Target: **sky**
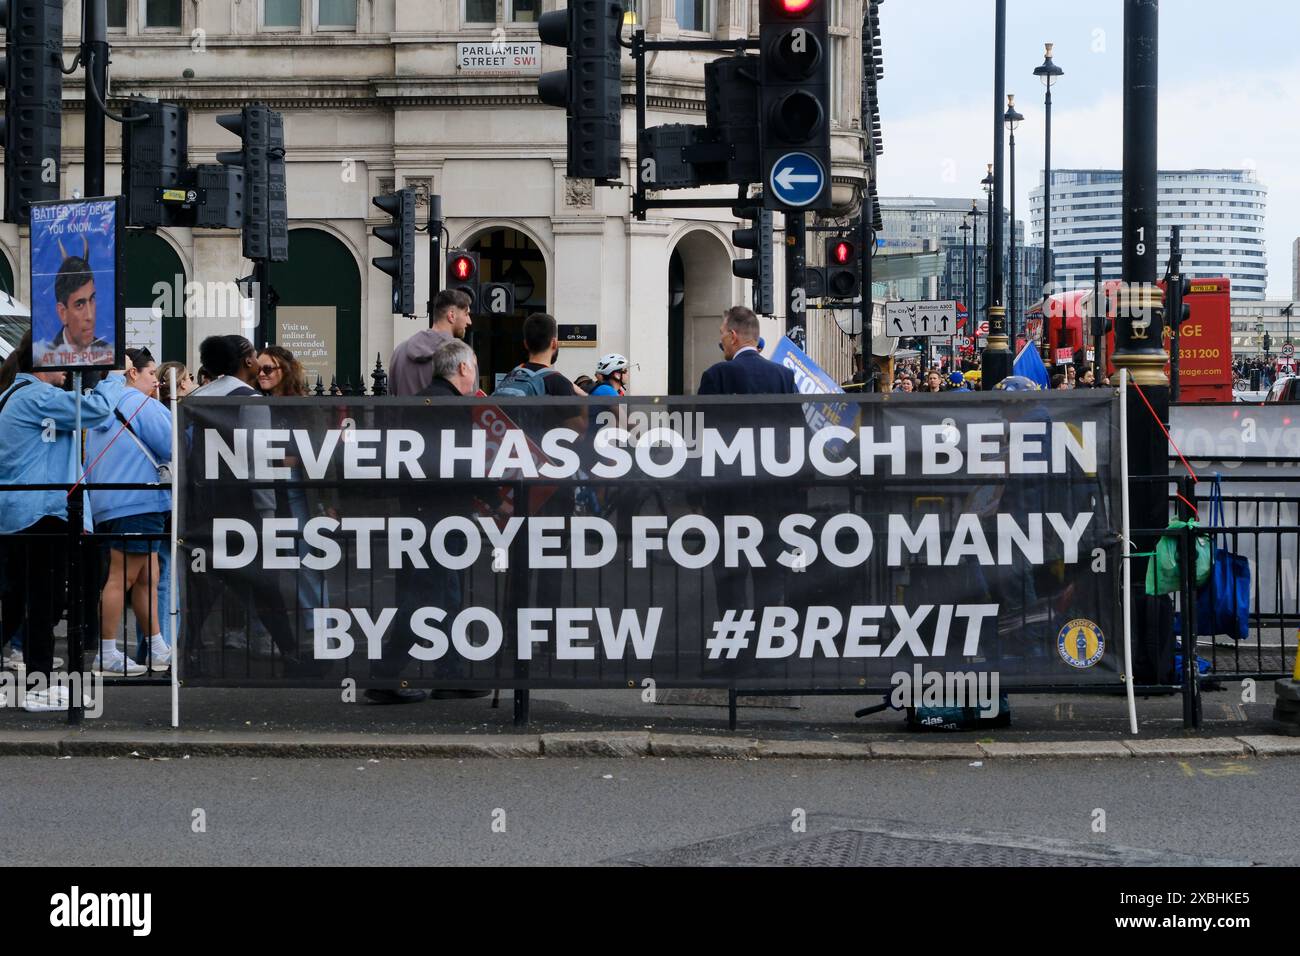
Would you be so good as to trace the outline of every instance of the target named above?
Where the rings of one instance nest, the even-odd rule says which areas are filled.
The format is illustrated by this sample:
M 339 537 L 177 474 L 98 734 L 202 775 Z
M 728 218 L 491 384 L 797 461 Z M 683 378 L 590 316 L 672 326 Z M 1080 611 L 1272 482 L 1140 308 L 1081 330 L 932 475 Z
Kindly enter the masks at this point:
M 1164 0 L 1160 5 L 1159 168 L 1253 168 L 1269 191 L 1266 218 L 1269 298 L 1289 298 L 1292 290 L 1291 244 L 1300 233 L 1300 60 L 1293 51 L 1300 32 L 1300 3 L 1295 0 Z M 976 198 L 993 153 L 993 74 L 994 0 L 882 0 L 881 23 L 885 75 L 879 86 L 884 145 L 879 164 L 879 195 Z M 1053 87 L 1052 167 L 1122 168 L 1123 0 L 1007 0 L 1006 92 L 1016 94 L 1016 108 L 1026 118 L 1017 131 L 1017 217 L 1028 222 L 1029 192 L 1039 184 L 1043 164 L 1044 87 L 1031 71 L 1043 62 L 1044 42 L 1054 42 L 1053 60 L 1066 72 Z

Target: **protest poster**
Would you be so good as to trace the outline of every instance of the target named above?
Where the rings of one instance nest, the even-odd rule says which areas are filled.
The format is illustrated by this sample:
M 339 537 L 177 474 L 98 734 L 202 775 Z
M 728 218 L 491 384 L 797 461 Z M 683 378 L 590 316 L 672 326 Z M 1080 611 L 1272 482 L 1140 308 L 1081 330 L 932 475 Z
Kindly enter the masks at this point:
M 120 196 L 31 204 L 30 260 L 33 368 L 39 370 L 106 370 L 123 367 L 126 344 L 124 294 L 122 264 L 124 209 Z
M 333 686 L 348 676 L 364 686 L 524 687 L 731 686 L 771 689 L 887 689 L 898 670 L 997 671 L 1003 688 L 1120 683 L 1122 652 L 1117 548 L 1119 440 L 1113 395 L 1029 393 L 921 397 L 907 404 L 879 396 L 843 396 L 854 425 L 810 424 L 804 396 L 720 396 L 574 404 L 566 399 L 494 399 L 491 429 L 477 400 L 448 399 L 281 400 L 202 398 L 182 403 L 181 540 L 185 590 L 182 647 L 186 685 Z M 228 650 L 223 634 L 259 618 L 276 644 L 268 656 Z M 293 487 L 305 495 L 307 508 L 276 510 L 277 493 Z M 329 595 L 312 605 L 303 594 Z

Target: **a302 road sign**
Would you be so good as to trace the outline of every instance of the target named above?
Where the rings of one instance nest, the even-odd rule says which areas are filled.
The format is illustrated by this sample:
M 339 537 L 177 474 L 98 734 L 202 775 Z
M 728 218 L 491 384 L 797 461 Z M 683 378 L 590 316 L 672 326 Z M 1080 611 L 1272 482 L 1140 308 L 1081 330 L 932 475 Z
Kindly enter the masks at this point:
M 957 332 L 957 304 L 955 300 L 939 300 L 935 301 L 907 301 L 886 303 L 886 335 L 893 337 L 951 336 Z

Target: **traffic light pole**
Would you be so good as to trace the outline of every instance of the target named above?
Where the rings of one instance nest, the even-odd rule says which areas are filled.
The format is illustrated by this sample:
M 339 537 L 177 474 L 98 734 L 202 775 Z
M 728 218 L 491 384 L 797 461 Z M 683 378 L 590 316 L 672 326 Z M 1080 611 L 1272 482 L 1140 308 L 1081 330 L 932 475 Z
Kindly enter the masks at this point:
M 88 197 L 105 196 L 105 111 L 98 100 L 107 98 L 107 71 L 110 49 L 107 39 L 107 0 L 84 0 L 83 42 L 81 54 L 86 66 L 86 83 L 99 92 L 99 98 L 87 92 L 85 99 L 84 136 L 84 195 Z
M 1170 334 L 1169 348 L 1170 364 L 1170 402 L 1177 403 L 1180 397 L 1179 371 L 1180 367 L 1180 342 L 1182 306 L 1183 302 L 1182 287 L 1180 236 L 1180 227 L 1176 225 L 1171 227 L 1170 254 L 1166 292 L 1167 305 L 1166 313 Z
M 804 213 L 786 212 L 786 234 L 785 265 L 787 296 L 787 311 L 786 334 L 802 348 L 806 327 L 806 285 L 805 281 L 806 259 L 806 225 Z M 796 328 L 802 331 L 797 335 L 793 334 Z
M 865 382 L 868 372 L 867 363 L 870 359 L 873 347 L 872 256 L 874 249 L 874 239 L 868 221 L 870 203 L 864 194 L 862 212 L 859 219 L 859 252 L 862 283 L 860 298 L 860 309 L 861 337 L 859 342 L 861 367 Z
M 443 257 L 441 236 L 444 225 L 440 195 L 429 195 L 429 217 L 427 227 L 429 235 L 429 294 L 427 311 L 431 322 L 434 314 L 434 301 L 441 288 L 441 277 Z
M 273 344 L 277 303 L 278 299 L 271 285 L 271 264 L 269 260 L 256 260 L 254 264 L 254 276 L 258 292 L 258 317 L 254 335 L 254 344 L 259 351 L 266 346 Z

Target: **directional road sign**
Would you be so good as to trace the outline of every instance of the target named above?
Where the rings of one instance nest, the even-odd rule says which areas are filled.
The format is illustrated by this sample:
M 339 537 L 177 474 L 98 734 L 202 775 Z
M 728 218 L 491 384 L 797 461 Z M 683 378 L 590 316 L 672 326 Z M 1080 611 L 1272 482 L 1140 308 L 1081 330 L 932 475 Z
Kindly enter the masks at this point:
M 770 187 L 772 194 L 781 205 L 796 208 L 804 208 L 815 202 L 822 194 L 826 184 L 826 172 L 821 163 L 814 157 L 804 152 L 791 152 L 781 157 L 772 167 Z
M 953 300 L 907 301 L 886 303 L 886 334 L 893 337 L 953 336 L 957 330 L 957 303 Z

